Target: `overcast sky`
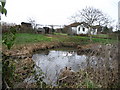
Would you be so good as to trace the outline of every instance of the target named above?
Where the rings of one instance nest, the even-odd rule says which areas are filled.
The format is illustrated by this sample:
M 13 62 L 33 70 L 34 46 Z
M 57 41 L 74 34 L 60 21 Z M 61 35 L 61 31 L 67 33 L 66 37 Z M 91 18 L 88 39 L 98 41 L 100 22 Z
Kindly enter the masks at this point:
M 92 6 L 101 10 L 105 13 L 112 17 L 112 19 L 116 20 L 116 24 L 117 23 L 118 15 L 118 1 L 120 0 L 5 0 L 7 1 L 6 6 L 6 8 L 8 12 L 6 18 L 3 14 L 2 17 L 2 21 L 19 24 L 22 22 L 28 22 L 28 18 L 32 18 L 36 20 L 37 23 L 41 24 L 45 24 L 50 25 L 48 24 L 60 25 L 69 24 L 71 23 L 69 19 L 68 18 L 78 11 L 86 7 L 87 6 Z

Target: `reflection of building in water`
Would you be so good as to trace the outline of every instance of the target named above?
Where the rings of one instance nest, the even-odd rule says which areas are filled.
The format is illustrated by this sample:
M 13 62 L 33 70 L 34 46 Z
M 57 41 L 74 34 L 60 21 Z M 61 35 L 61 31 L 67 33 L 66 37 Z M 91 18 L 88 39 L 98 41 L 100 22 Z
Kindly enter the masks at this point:
M 118 3 L 118 30 L 120 30 L 120 0 Z
M 75 52 L 74 51 L 70 51 L 68 52 L 63 52 L 62 56 L 71 56 L 75 55 Z

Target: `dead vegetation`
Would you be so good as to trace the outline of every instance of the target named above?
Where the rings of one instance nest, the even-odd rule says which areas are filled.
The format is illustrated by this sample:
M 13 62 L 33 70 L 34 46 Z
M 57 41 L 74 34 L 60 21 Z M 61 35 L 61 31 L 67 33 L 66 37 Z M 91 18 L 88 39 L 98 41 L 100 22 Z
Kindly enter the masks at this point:
M 118 71 L 118 48 L 117 44 L 105 44 L 107 45 L 100 44 L 96 43 L 98 44 L 92 44 L 86 45 L 80 46 L 82 45 L 78 45 L 78 54 L 81 55 L 86 55 L 88 56 L 86 60 L 86 67 L 84 70 L 80 70 L 80 72 L 73 72 L 71 68 L 66 68 L 62 71 L 60 76 L 59 79 L 59 87 L 66 87 L 77 88 L 75 87 L 82 88 L 88 88 L 87 83 L 86 85 L 86 80 L 90 81 L 88 83 L 91 81 L 97 86 L 94 87 L 99 88 L 101 88 L 116 87 L 119 82 Z M 15 73 L 17 74 L 15 83 L 16 82 L 19 81 L 23 81 L 32 71 L 33 65 L 34 67 L 31 57 L 32 52 L 41 49 L 46 49 L 59 47 L 63 44 L 55 43 L 45 43 L 41 44 L 25 45 L 23 46 L 19 47 L 19 49 L 14 49 L 6 51 L 5 52 L 6 55 L 11 56 L 20 56 L 21 59 L 16 63 L 16 68 Z M 31 84 L 31 85 L 23 83 L 24 82 L 20 82 L 15 84 L 16 85 L 18 85 L 17 88 L 21 87 L 23 84 L 23 88 L 29 88 L 28 86 L 34 87 L 32 88 L 36 87 L 36 84 Z M 94 57 L 97 57 L 97 59 L 94 59 Z M 25 54 L 25 58 L 24 56 Z M 22 57 L 23 55 L 23 59 Z
M 77 73 L 71 71 L 71 68 L 67 67 L 62 70 L 59 77 L 58 81 L 60 86 L 62 87 L 66 87 L 77 88 L 75 87 L 82 88 L 115 88 L 119 87 L 119 78 L 118 57 L 118 48 L 117 44 L 108 44 L 104 45 L 96 44 L 89 44 L 91 45 L 82 46 L 78 46 L 78 54 L 87 55 L 88 57 L 86 59 L 86 63 L 84 63 L 86 67 L 87 68 L 82 69 L 78 72 L 75 72 Z M 95 58 L 96 57 L 98 58 Z

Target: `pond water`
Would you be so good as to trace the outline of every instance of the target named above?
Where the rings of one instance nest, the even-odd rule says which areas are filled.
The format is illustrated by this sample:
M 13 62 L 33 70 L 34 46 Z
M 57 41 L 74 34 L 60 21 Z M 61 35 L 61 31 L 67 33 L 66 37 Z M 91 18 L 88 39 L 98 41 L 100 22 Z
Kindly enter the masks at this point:
M 55 49 L 57 50 L 41 51 L 40 50 L 39 54 L 34 54 L 32 58 L 35 62 L 36 66 L 35 68 L 38 72 L 41 69 L 44 74 L 46 78 L 43 79 L 45 83 L 46 82 L 48 84 L 56 85 L 55 84 L 58 78 L 59 74 L 62 68 L 63 69 L 65 67 L 71 67 L 72 69 L 72 70 L 76 71 L 76 72 L 80 70 L 80 68 L 84 68 L 86 66 L 82 64 L 86 62 L 86 56 L 84 55 L 77 55 L 77 53 L 75 49 L 66 48 L 68 49 L 64 50 L 66 49 L 60 50 Z
M 44 76 L 43 81 L 48 84 L 50 84 L 54 86 L 56 85 L 56 82 L 58 78 L 59 74 L 61 70 L 62 69 L 66 67 L 70 67 L 76 72 L 80 70 L 81 69 L 85 69 L 87 67 L 88 57 L 89 59 L 89 63 L 91 67 L 96 68 L 96 69 L 100 67 L 100 68 L 104 66 L 103 63 L 104 65 L 104 59 L 101 57 L 95 56 L 79 55 L 78 55 L 76 50 L 73 48 L 62 48 L 62 49 L 46 50 L 40 51 L 35 53 L 32 58 L 35 63 L 36 66 L 33 68 L 36 70 L 37 74 L 39 74 L 41 70 L 44 74 L 40 75 L 43 76 Z M 31 76 L 31 77 L 26 79 L 25 81 L 30 82 L 35 82 L 34 77 L 35 76 Z M 109 63 L 111 69 L 113 66 L 111 62 L 110 65 Z M 111 59 L 108 60 L 112 61 Z M 102 65 L 101 63 L 102 61 Z

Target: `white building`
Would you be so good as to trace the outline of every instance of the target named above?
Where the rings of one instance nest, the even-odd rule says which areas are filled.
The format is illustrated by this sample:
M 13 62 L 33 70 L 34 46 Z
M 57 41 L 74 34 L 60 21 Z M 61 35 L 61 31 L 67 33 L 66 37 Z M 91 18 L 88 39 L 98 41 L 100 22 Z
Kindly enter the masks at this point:
M 78 34 L 76 35 L 83 34 L 88 34 L 89 32 L 89 28 L 87 24 L 85 23 L 74 23 L 70 25 L 70 29 L 69 30 L 71 31 L 68 31 L 72 34 Z M 97 29 L 92 29 L 91 33 L 92 35 L 96 35 L 97 33 Z
M 74 32 L 76 34 L 88 34 L 88 28 L 87 28 L 83 25 L 79 25 L 75 27 L 71 27 L 73 33 Z
M 118 3 L 118 30 L 120 30 L 120 0 Z

